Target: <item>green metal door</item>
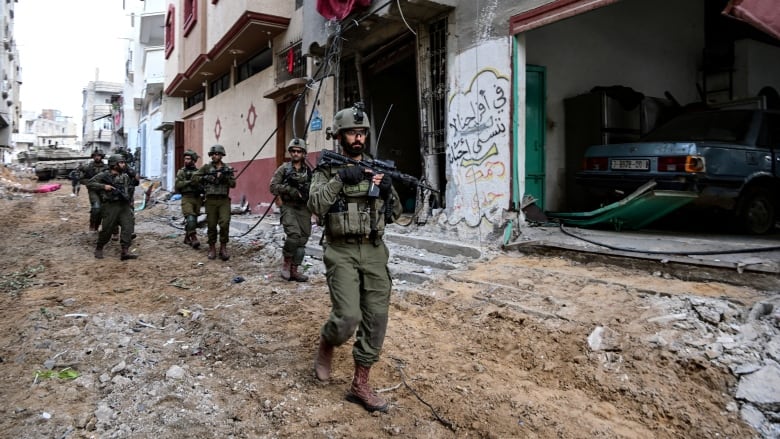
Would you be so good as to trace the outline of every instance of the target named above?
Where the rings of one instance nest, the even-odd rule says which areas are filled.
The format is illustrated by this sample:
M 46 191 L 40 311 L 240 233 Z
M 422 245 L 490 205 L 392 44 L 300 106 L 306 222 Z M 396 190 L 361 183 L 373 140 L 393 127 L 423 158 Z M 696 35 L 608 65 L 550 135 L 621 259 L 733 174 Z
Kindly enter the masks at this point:
M 525 180 L 526 184 L 525 195 L 530 195 L 537 199 L 536 205 L 541 209 L 545 208 L 545 121 L 546 117 L 545 106 L 546 87 L 545 78 L 545 68 L 540 66 L 526 65 L 526 130 L 525 161 Z

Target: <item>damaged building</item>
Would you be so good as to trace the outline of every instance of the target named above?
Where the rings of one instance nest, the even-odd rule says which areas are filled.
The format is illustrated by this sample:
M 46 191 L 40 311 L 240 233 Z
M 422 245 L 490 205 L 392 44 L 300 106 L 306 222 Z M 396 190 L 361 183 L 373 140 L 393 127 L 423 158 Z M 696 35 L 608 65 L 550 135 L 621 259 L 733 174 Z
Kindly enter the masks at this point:
M 245 198 L 256 213 L 273 200 L 267 186 L 274 169 L 285 160 L 286 146 L 293 137 L 307 138 L 310 164 L 315 167 L 320 151 L 336 147 L 326 134 L 335 111 L 362 101 L 371 120 L 370 149 L 375 157 L 394 162 L 399 171 L 420 178 L 438 192 L 398 185 L 404 208 L 423 224 L 434 211 L 450 225 L 494 229 L 510 218 L 522 219 L 523 200 L 532 200 L 541 209 L 554 211 L 579 210 L 582 193 L 573 180 L 588 145 L 633 141 L 685 108 L 747 101 L 765 108 L 777 108 L 780 85 L 780 41 L 766 1 L 650 0 L 540 0 L 473 2 L 450 0 L 331 1 L 323 0 L 270 1 L 179 0 L 166 2 L 157 14 L 163 36 L 164 82 L 148 112 L 155 115 L 154 129 L 160 156 L 168 158 L 160 179 L 170 188 L 183 151 L 191 148 L 203 156 L 211 145 L 222 144 L 228 152 L 225 160 L 241 173 L 232 197 Z M 747 23 L 751 11 L 758 11 L 759 22 Z

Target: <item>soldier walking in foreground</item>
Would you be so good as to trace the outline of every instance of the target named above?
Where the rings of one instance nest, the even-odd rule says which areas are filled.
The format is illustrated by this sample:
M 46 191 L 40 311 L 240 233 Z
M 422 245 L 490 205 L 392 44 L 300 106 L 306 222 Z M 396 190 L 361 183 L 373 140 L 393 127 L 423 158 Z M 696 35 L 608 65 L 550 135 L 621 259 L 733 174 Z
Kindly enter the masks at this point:
M 226 245 L 229 240 L 229 232 L 231 209 L 231 202 L 229 196 L 229 190 L 237 185 L 233 169 L 222 161 L 226 151 L 222 145 L 213 145 L 208 152 L 211 162 L 201 167 L 193 176 L 192 181 L 196 184 L 203 184 L 205 196 L 205 209 L 207 217 L 209 250 L 208 251 L 208 259 L 212 260 L 216 258 L 216 250 L 215 245 L 218 238 L 220 243 L 219 256 L 224 261 L 230 260 Z
M 92 178 L 101 172 L 107 169 L 106 165 L 103 161 L 105 154 L 101 149 L 95 149 L 92 154 L 92 161 L 79 165 L 78 172 L 81 184 L 86 186 Z M 87 186 L 90 205 L 90 218 L 89 231 L 96 231 L 100 228 L 101 214 L 101 191 L 91 189 Z
M 281 271 L 282 278 L 291 281 L 306 282 L 309 278 L 299 271 L 300 267 L 305 255 L 305 246 L 311 234 L 311 212 L 307 206 L 311 176 L 311 171 L 306 164 L 305 157 L 307 152 L 305 139 L 294 138 L 287 147 L 291 160 L 278 167 L 272 177 L 270 185 L 270 192 L 281 199 L 281 213 L 280 220 L 283 226 L 286 236 L 283 248 L 283 265 Z
M 318 216 L 325 227 L 323 232 L 326 243 L 323 256 L 332 306 L 328 321 L 321 327 L 319 345 L 314 364 L 315 376 L 322 381 L 329 380 L 334 347 L 342 345 L 357 331 L 352 350 L 355 366 L 354 375 L 347 399 L 360 404 L 369 411 L 387 411 L 387 403 L 374 392 L 368 383 L 370 367 L 378 361 L 387 328 L 390 297 L 392 285 L 387 266 L 389 252 L 382 238 L 386 222 L 393 221 L 401 214 L 402 208 L 389 175 L 374 173 L 360 166 L 330 164 L 322 160 L 313 173 L 308 208 Z M 343 155 L 358 161 L 372 161 L 367 153 L 366 140 L 370 124 L 360 105 L 337 112 L 334 117 L 333 129 Z M 385 209 L 385 203 L 390 203 L 391 209 Z
M 191 150 L 187 150 L 184 154 L 184 166 L 177 172 L 175 184 L 175 190 L 182 195 L 181 204 L 182 215 L 185 217 L 185 234 L 184 243 L 189 245 L 196 249 L 200 248 L 200 243 L 197 237 L 197 218 L 200 213 L 201 207 L 201 197 L 203 193 L 203 189 L 200 185 L 193 182 L 192 177 L 198 169 L 196 163 L 199 157 L 197 153 Z
M 99 233 L 94 256 L 98 259 L 103 259 L 103 247 L 110 241 L 112 231 L 118 226 L 120 230 L 121 260 L 136 259 L 137 255 L 130 254 L 129 249 L 134 231 L 134 216 L 131 195 L 135 186 L 134 181 L 125 171 L 126 163 L 122 155 L 114 154 L 108 159 L 108 169 L 101 172 L 90 179 L 87 186 L 90 191 L 95 191 L 100 194 L 102 203 L 101 211 L 102 221 L 102 227 Z

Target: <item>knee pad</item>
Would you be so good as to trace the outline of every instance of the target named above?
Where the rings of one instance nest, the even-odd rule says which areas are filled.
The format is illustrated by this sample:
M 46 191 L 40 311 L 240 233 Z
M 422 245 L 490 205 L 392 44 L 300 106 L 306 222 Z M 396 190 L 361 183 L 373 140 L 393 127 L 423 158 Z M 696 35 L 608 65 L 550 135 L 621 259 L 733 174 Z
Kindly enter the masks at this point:
M 197 228 L 197 217 L 193 215 L 187 215 L 186 218 L 186 226 L 185 226 L 187 230 L 193 230 Z
M 293 257 L 293 263 L 297 265 L 301 264 L 304 258 L 305 254 L 305 247 L 297 247 L 295 250 Z

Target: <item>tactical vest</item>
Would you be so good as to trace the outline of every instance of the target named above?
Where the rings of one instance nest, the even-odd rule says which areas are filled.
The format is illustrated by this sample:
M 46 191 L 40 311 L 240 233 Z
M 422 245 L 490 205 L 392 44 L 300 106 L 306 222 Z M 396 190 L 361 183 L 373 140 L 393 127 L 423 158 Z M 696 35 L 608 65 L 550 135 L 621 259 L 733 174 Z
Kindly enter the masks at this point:
M 106 164 L 102 162 L 97 163 L 93 161 L 88 162 L 88 163 L 81 167 L 80 171 L 82 183 L 85 183 L 102 171 L 109 169 Z
M 199 185 L 192 182 L 192 177 L 199 168 L 190 168 L 184 167 L 180 169 L 180 179 L 177 175 L 177 180 L 183 181 L 187 181 L 189 182 L 178 191 L 183 195 L 193 195 L 197 196 L 203 192 L 203 188 Z
M 228 183 L 228 177 L 224 175 L 221 182 L 212 183 L 202 180 L 204 188 L 204 192 L 206 196 L 212 195 L 223 196 L 227 196 L 229 193 L 230 187 Z M 218 171 L 227 171 L 232 169 L 224 163 L 222 168 L 218 169 L 210 163 L 203 166 L 205 174 L 212 174 Z
M 327 235 L 332 238 L 347 238 L 351 237 L 380 238 L 384 235 L 385 221 L 383 213 L 384 201 L 380 198 L 371 198 L 367 196 L 371 181 L 364 180 L 354 185 L 344 184 L 335 203 L 331 207 L 324 219 Z M 330 179 L 337 174 L 342 167 L 321 168 Z
M 118 191 L 100 191 L 101 200 L 105 203 L 120 201 L 124 201 L 128 202 L 132 200 L 132 195 L 134 186 L 132 178 L 125 173 L 114 175 L 108 170 L 104 170 L 99 176 L 98 181 L 101 183 L 110 185 L 116 188 Z
M 282 179 L 282 182 L 298 190 L 302 197 L 302 199 L 295 198 L 287 193 L 282 193 L 280 196 L 283 202 L 295 204 L 305 204 L 308 199 L 309 189 L 311 181 L 311 170 L 303 163 L 300 170 L 296 170 L 292 164 L 292 162 L 288 162 L 285 166 L 284 175 Z

